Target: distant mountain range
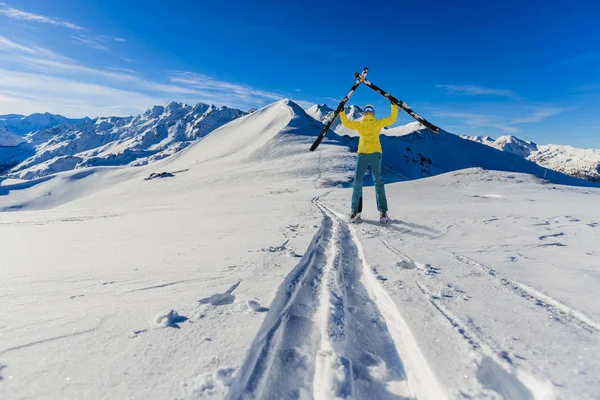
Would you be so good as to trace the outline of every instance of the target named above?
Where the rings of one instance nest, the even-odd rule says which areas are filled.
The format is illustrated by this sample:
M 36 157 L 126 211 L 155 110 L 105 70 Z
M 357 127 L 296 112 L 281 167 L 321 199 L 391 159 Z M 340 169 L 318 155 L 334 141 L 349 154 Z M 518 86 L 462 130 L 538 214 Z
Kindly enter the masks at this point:
M 47 113 L 25 116 L 16 114 L 0 115 L 0 175 L 23 179 L 32 179 L 64 171 L 92 166 L 143 165 L 177 153 L 218 128 L 240 117 L 255 112 L 215 106 L 202 103 L 192 106 L 171 101 L 164 106 L 155 106 L 139 116 L 73 119 Z M 528 160 L 550 169 L 595 182 L 600 182 L 600 150 L 579 149 L 568 146 L 538 145 L 509 135 L 495 139 L 485 136 L 467 136 L 455 137 L 444 132 L 444 137 L 453 144 L 447 149 L 437 148 L 439 141 L 430 142 L 437 136 L 427 131 L 416 121 L 406 125 L 385 129 L 382 140 L 386 153 L 397 152 L 398 157 L 392 163 L 387 156 L 389 170 L 400 171 L 408 179 L 434 175 L 461 167 L 497 168 L 512 171 L 523 171 L 529 168 L 517 168 L 514 160 L 510 161 L 500 158 L 495 161 L 480 158 L 479 154 L 453 154 L 458 151 L 477 152 L 493 158 L 493 154 L 484 152 L 482 147 L 471 147 L 460 144 L 464 138 Z M 334 110 L 324 104 L 312 106 L 301 112 L 308 119 L 324 122 Z M 338 118 L 331 129 L 341 137 L 347 137 L 351 146 L 355 145 L 357 132 L 343 127 Z M 346 109 L 349 119 L 363 118 L 362 108 L 350 104 Z M 297 115 L 300 107 L 289 101 Z M 398 166 L 397 159 L 403 162 Z
M 547 168 L 561 172 L 573 176 L 596 182 L 600 182 L 600 149 L 583 149 L 570 146 L 549 144 L 550 145 L 541 145 L 512 136 L 502 136 L 496 139 L 486 136 L 460 136 L 466 139 L 474 141 L 490 146 L 499 150 L 516 154 Z
M 45 114 L 37 114 L 27 117 L 16 115 L 0 116 L 0 141 L 0 174 L 23 179 L 31 179 L 72 169 L 100 165 L 140 165 L 169 156 L 187 147 L 191 143 L 223 125 L 245 114 L 241 110 L 215 106 L 202 103 L 192 106 L 171 101 L 165 106 L 155 106 L 144 113 L 135 117 L 111 117 L 91 119 L 87 118 L 72 120 L 59 115 Z M 25 134 L 24 138 L 17 138 L 17 134 Z

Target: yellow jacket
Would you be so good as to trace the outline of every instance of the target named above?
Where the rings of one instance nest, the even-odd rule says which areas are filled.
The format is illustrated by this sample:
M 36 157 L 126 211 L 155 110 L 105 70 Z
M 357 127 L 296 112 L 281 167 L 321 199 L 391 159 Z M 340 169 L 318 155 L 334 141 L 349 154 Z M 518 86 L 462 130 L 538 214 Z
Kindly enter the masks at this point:
M 396 121 L 399 109 L 395 104 L 391 104 L 391 114 L 386 118 L 378 120 L 372 115 L 366 115 L 362 120 L 352 121 L 348 120 L 345 111 L 341 111 L 340 118 L 343 125 L 347 128 L 357 130 L 360 136 L 358 149 L 358 153 L 370 154 L 371 153 L 382 153 L 382 149 L 379 137 L 382 128 L 392 125 Z

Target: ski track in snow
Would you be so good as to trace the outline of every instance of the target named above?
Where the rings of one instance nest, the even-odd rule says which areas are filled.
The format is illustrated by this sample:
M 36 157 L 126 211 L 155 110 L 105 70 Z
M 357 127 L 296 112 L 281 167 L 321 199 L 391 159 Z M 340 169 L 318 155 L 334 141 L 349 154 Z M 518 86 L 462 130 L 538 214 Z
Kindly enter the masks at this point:
M 523 283 L 506 278 L 493 269 L 475 261 L 463 255 L 453 253 L 454 257 L 458 260 L 466 264 L 479 269 L 487 273 L 487 275 L 494 278 L 507 288 L 519 296 L 532 302 L 546 311 L 556 320 L 560 322 L 567 322 L 573 323 L 589 332 L 595 332 L 600 331 L 600 324 L 588 317 L 580 311 L 573 309 L 561 302 Z
M 554 397 L 552 388 L 536 379 L 523 370 L 514 365 L 509 353 L 480 338 L 476 332 L 465 325 L 442 304 L 440 297 L 433 295 L 426 285 L 417 281 L 417 286 L 433 307 L 449 322 L 468 344 L 476 356 L 478 366 L 476 375 L 477 379 L 484 388 L 493 390 L 506 399 L 548 399 Z
M 451 256 L 462 263 L 480 270 L 497 282 L 518 296 L 533 303 L 537 306 L 548 312 L 555 321 L 563 323 L 572 323 L 589 332 L 595 332 L 600 331 L 600 324 L 578 310 L 573 309 L 558 300 L 535 289 L 525 284 L 505 277 L 492 268 L 484 265 L 466 256 L 453 252 L 448 252 L 430 243 L 428 245 L 435 247 Z M 383 240 L 382 241 L 385 247 L 402 260 L 398 265 L 406 269 L 418 269 L 426 275 L 435 275 L 440 273 L 439 268 L 432 267 L 428 264 L 420 263 L 416 262 Z
M 333 211 L 314 198 L 313 202 L 323 214 L 323 223 L 302 259 L 281 285 L 262 326 L 255 338 L 228 394 L 227 399 L 258 398 L 262 399 L 303 398 L 327 399 L 334 398 L 421 399 L 444 399 L 445 396 L 394 303 L 377 281 L 377 277 L 366 263 L 361 246 L 352 228 Z
M 40 340 L 5 349 L 0 352 L 0 356 L 12 351 L 30 347 L 36 345 L 50 342 L 64 339 L 68 338 L 82 335 L 93 332 L 100 328 L 105 321 L 109 317 L 103 317 L 98 323 L 95 327 L 86 330 L 80 331 L 75 332 L 63 335 L 53 337 Z

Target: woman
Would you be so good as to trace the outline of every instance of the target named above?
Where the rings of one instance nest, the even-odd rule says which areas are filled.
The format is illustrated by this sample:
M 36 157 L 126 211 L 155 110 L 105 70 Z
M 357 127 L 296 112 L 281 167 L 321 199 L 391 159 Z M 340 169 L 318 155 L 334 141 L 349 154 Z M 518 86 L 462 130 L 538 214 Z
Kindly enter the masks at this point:
M 369 104 L 364 107 L 364 116 L 361 120 L 353 121 L 348 120 L 345 110 L 340 113 L 340 118 L 343 125 L 347 128 L 357 130 L 360 136 L 359 140 L 357 164 L 356 165 L 352 198 L 351 213 L 349 220 L 353 223 L 359 220 L 362 210 L 362 193 L 364 176 L 368 166 L 370 165 L 373 177 L 376 194 L 377 206 L 380 213 L 380 223 L 387 223 L 389 219 L 387 214 L 388 208 L 384 184 L 382 177 L 382 150 L 379 136 L 382 128 L 392 125 L 396 120 L 398 113 L 398 107 L 394 104 L 391 105 L 391 114 L 386 118 L 379 120 L 375 119 L 375 110 L 373 106 Z

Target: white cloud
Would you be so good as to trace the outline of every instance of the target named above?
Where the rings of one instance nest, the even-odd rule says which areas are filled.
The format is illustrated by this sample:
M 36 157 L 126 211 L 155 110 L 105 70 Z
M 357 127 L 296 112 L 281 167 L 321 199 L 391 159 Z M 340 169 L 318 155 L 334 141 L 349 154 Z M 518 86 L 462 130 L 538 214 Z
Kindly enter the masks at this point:
M 31 48 L 18 44 L 4 37 L 0 36 L 0 51 L 3 50 L 15 50 L 31 54 L 35 54 L 35 50 Z
M 538 122 L 549 117 L 556 115 L 568 110 L 568 109 L 564 108 L 552 107 L 535 107 L 531 109 L 531 113 L 521 118 L 514 120 L 512 124 L 533 123 Z
M 171 100 L 183 101 L 192 104 L 202 102 L 246 109 L 262 106 L 285 97 L 281 94 L 260 90 L 247 85 L 226 82 L 201 74 L 189 72 L 169 73 L 165 79 L 150 79 L 133 70 L 115 67 L 103 69 L 90 67 L 41 47 L 24 45 L 0 36 L 0 92 L 3 96 L 0 100 L 0 114 L 15 112 L 25 113 L 49 111 L 71 116 L 89 116 L 138 113 L 156 104 L 161 104 Z
M 36 73 L 26 73 L 4 70 L 0 70 L 0 86 L 3 95 L 0 99 L 0 110 L 12 110 L 19 113 L 26 114 L 43 111 L 48 111 L 74 117 L 80 117 L 86 115 L 92 117 L 110 114 L 107 109 L 118 107 L 121 114 L 133 114 L 141 112 L 154 104 L 160 104 L 168 101 L 168 97 L 164 95 L 160 96 L 148 95 L 137 92 L 112 88 L 104 85 L 85 83 L 66 78 L 52 77 Z
M 479 86 L 473 85 L 447 85 L 436 85 L 436 87 L 444 89 L 449 93 L 453 94 L 464 95 L 481 95 L 496 96 L 514 98 L 518 97 L 516 93 L 512 90 L 500 89 L 487 88 Z
M 190 72 L 178 72 L 168 79 L 174 83 L 186 85 L 190 87 L 217 95 L 231 96 L 241 100 L 258 100 L 263 104 L 269 101 L 274 101 L 284 98 L 281 94 L 259 90 L 246 85 L 231 83 L 218 80 L 202 74 Z
M 501 107 L 496 105 L 491 107 L 498 111 L 503 111 L 498 113 L 485 112 L 468 112 L 452 110 L 432 110 L 431 114 L 438 117 L 444 117 L 461 121 L 466 127 L 479 129 L 490 128 L 494 128 L 506 133 L 514 133 L 519 131 L 518 125 L 539 122 L 545 119 L 568 110 L 567 108 L 562 108 L 547 106 L 530 105 L 526 106 L 519 106 Z
M 87 29 L 78 25 L 68 22 L 57 19 L 44 16 L 23 11 L 13 8 L 4 3 L 0 3 L 0 16 L 4 16 L 12 19 L 19 20 L 29 21 L 39 23 L 49 24 L 75 30 L 83 31 Z
M 109 51 L 109 49 L 104 39 L 100 37 L 93 37 L 85 35 L 72 35 L 71 37 L 74 41 L 74 43 L 85 45 L 98 50 Z
M 123 38 L 118 37 L 114 37 L 113 40 L 119 42 L 125 42 L 127 41 Z

